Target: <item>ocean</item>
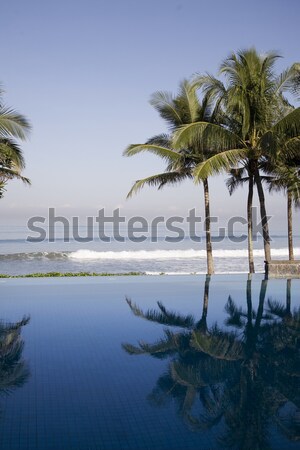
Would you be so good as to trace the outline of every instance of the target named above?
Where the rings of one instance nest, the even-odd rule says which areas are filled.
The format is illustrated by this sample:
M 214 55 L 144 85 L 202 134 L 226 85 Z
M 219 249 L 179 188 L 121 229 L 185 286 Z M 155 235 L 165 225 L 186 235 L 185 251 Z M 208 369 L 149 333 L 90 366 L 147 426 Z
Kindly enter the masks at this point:
M 112 237 L 111 242 L 104 242 L 98 238 L 93 239 L 92 242 L 79 242 L 73 239 L 66 242 L 59 231 L 53 243 L 48 238 L 41 242 L 28 242 L 28 228 L 17 226 L 0 226 L 0 273 L 13 275 L 40 272 L 99 272 L 120 273 L 133 271 L 156 275 L 161 273 L 170 274 L 206 274 L 206 262 L 205 239 L 198 243 L 188 235 L 179 242 L 166 242 L 164 230 L 160 229 L 154 243 L 149 237 L 143 242 L 134 242 L 126 237 L 122 243 Z M 237 242 L 226 236 L 221 241 L 213 243 L 215 268 L 216 273 L 244 273 L 248 272 L 247 249 L 247 241 Z M 278 234 L 272 236 L 272 257 L 276 259 L 284 259 L 288 257 L 287 242 L 287 236 Z M 255 272 L 264 272 L 264 255 L 262 238 L 258 238 L 254 244 Z M 300 256 L 300 236 L 294 236 L 295 257 Z M 80 227 L 80 236 L 87 236 L 87 231 L 86 227 Z

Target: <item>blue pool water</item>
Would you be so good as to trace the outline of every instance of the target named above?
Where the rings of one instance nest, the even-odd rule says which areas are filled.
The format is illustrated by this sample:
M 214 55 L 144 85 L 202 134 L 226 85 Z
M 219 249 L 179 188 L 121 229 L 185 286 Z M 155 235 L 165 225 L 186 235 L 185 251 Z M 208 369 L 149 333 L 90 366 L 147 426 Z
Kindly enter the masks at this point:
M 174 276 L 107 278 L 21 279 L 0 281 L 1 308 L 0 351 L 0 450 L 22 450 L 175 449 L 194 449 L 209 450 L 221 448 L 246 449 L 298 449 L 300 432 L 299 351 L 299 334 L 300 280 L 278 280 L 262 281 L 262 276 L 256 274 L 250 284 L 246 275 L 218 276 L 209 279 L 202 276 Z

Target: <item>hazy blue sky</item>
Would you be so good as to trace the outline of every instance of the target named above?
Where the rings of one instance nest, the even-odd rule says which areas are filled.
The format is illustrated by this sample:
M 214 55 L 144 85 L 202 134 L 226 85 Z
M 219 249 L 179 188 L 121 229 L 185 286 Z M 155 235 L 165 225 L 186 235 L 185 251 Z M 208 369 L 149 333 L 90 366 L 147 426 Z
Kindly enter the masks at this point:
M 24 222 L 27 217 L 43 213 L 47 207 L 56 207 L 58 212 L 79 215 L 92 214 L 104 206 L 109 212 L 116 207 L 122 205 L 126 214 L 186 214 L 186 210 L 195 207 L 203 208 L 202 189 L 189 183 L 159 192 L 154 189 L 146 189 L 133 199 L 126 202 L 125 197 L 134 180 L 162 170 L 165 165 L 154 156 L 143 155 L 132 158 L 122 158 L 122 152 L 128 144 L 143 142 L 149 137 L 165 130 L 165 126 L 148 102 L 151 93 L 157 90 L 176 91 L 180 80 L 195 73 L 208 71 L 216 74 L 220 62 L 232 51 L 255 45 L 259 51 L 278 50 L 284 57 L 278 64 L 278 71 L 299 59 L 299 28 L 300 0 L 229 0 L 225 1 L 177 0 L 113 0 L 109 2 L 96 0 L 54 0 L 50 1 L 16 0 L 1 4 L 1 66 L 0 79 L 5 90 L 5 102 L 23 113 L 32 121 L 33 129 L 30 141 L 23 146 L 27 163 L 26 174 L 33 181 L 30 189 L 17 182 L 11 182 L 1 205 L 0 221 L 20 219 Z M 245 194 L 241 189 L 230 199 L 222 179 L 211 179 L 212 213 L 224 216 L 243 211 Z M 278 195 L 268 198 L 269 211 L 279 217 L 285 215 L 285 204 Z

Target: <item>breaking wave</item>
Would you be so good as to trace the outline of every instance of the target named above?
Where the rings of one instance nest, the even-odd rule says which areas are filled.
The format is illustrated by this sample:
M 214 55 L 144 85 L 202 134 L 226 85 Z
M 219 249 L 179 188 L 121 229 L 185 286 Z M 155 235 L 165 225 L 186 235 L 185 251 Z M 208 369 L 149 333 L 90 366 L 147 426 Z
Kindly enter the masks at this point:
M 0 261 L 11 260 L 33 260 L 37 259 L 44 260 L 66 260 L 70 259 L 79 261 L 106 260 L 171 260 L 206 259 L 206 251 L 193 249 L 183 250 L 148 250 L 126 251 L 94 251 L 85 249 L 81 249 L 73 252 L 38 252 L 24 253 L 0 254 Z M 214 257 L 218 259 L 247 258 L 248 254 L 246 249 L 217 249 L 213 251 Z M 273 258 L 288 258 L 288 248 L 278 248 L 271 251 Z M 264 253 L 263 249 L 256 249 L 254 252 L 254 257 L 264 258 Z M 300 256 L 300 247 L 294 249 L 295 256 Z
M 86 250 L 79 250 L 67 254 L 69 258 L 80 260 L 128 260 L 157 260 L 172 259 L 170 260 L 179 259 L 201 259 L 206 258 L 206 250 L 201 250 L 189 249 L 187 250 L 157 250 L 121 251 L 103 251 L 105 252 Z M 247 258 L 248 254 L 247 249 L 238 249 L 234 250 L 230 249 L 218 249 L 213 251 L 214 258 Z M 284 248 L 272 249 L 272 257 L 288 257 L 288 249 Z M 264 257 L 264 253 L 263 249 L 258 249 L 254 251 L 254 257 Z M 300 248 L 295 248 L 294 252 L 296 256 L 300 256 Z

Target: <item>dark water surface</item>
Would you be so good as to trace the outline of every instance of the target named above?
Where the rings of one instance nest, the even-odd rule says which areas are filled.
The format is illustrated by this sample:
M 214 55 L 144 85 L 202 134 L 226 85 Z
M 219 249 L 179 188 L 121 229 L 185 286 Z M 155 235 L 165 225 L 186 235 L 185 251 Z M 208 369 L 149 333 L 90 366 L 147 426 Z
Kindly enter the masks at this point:
M 300 441 L 299 342 L 300 316 L 300 280 L 273 280 L 266 282 L 258 274 L 249 282 L 246 275 L 218 276 L 209 279 L 202 276 L 181 276 L 62 279 L 21 279 L 0 281 L 1 314 L 0 341 L 0 448 L 4 450 L 27 450 L 166 449 L 297 449 Z

